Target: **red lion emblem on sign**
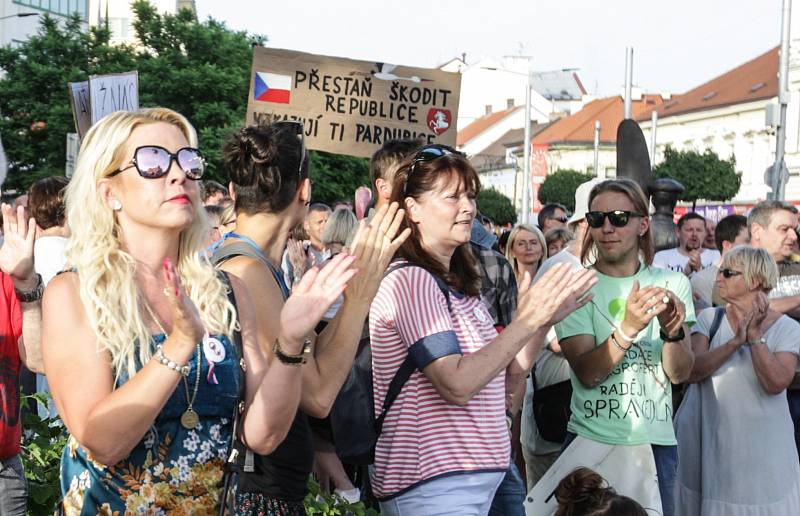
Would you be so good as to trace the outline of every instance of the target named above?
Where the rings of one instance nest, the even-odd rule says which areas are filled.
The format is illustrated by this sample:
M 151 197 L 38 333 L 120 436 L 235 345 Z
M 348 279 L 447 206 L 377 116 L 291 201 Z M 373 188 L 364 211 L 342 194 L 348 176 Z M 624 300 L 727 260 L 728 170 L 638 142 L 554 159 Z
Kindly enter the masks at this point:
M 438 108 L 432 108 L 428 111 L 427 118 L 427 125 L 437 137 L 447 131 L 452 126 L 452 116 L 449 110 Z

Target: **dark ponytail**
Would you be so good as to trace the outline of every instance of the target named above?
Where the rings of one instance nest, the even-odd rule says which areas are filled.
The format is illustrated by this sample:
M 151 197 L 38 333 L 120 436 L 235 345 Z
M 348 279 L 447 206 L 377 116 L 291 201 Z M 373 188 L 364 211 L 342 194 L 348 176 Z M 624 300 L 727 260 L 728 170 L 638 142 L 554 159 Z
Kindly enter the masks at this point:
M 252 125 L 243 128 L 232 135 L 225 145 L 223 151 L 223 163 L 229 179 L 233 183 L 236 196 L 235 207 L 237 212 L 252 214 L 263 212 L 274 213 L 282 211 L 292 202 L 303 179 L 308 177 L 308 160 L 304 153 L 303 146 L 296 133 L 280 125 Z

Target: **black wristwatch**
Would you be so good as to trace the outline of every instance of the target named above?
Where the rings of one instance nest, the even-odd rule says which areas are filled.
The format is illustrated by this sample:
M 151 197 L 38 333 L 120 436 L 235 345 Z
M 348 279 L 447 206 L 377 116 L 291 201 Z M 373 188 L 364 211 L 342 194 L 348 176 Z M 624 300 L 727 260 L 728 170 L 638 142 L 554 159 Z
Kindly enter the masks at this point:
M 44 286 L 41 274 L 35 274 L 37 281 L 36 286 L 32 289 L 24 292 L 19 290 L 15 288 L 15 292 L 19 301 L 22 303 L 26 303 L 35 302 L 41 300 L 43 294 Z
M 661 328 L 660 331 L 660 337 L 663 342 L 679 342 L 685 339 L 685 332 L 682 325 L 677 335 L 671 337 L 666 334 Z
M 298 366 L 306 363 L 308 358 L 311 354 L 312 350 L 312 344 L 311 340 L 306 340 L 300 353 L 296 355 L 289 355 L 283 352 L 280 346 L 278 339 L 276 338 L 273 348 L 273 352 L 281 363 L 288 365 L 294 365 Z

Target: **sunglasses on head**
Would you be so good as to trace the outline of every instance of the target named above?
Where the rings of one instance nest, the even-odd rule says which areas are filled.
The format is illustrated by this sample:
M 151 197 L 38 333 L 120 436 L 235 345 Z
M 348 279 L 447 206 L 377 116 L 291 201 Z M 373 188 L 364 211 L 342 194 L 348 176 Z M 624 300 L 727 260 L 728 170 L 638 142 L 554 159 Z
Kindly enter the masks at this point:
M 612 225 L 619 228 L 624 227 L 627 225 L 631 217 L 643 217 L 643 215 L 639 213 L 626 210 L 616 210 L 607 212 L 597 211 L 590 211 L 586 213 L 586 218 L 588 225 L 592 228 L 601 228 L 604 223 L 606 217 Z
M 423 147 L 419 149 L 412 160 L 410 168 L 404 189 L 407 195 L 408 179 L 414 172 L 416 164 L 423 162 L 427 162 L 445 156 L 456 156 L 464 158 L 465 154 L 448 146 L 439 144 L 431 144 Z
M 129 165 L 112 172 L 108 177 L 113 177 L 130 168 L 135 167 L 140 176 L 149 179 L 157 179 L 167 175 L 172 165 L 173 158 L 184 172 L 187 178 L 193 180 L 198 180 L 202 177 L 205 170 L 205 160 L 198 149 L 191 147 L 180 148 L 175 154 L 160 146 L 150 145 L 135 148 L 134 156 Z
M 272 126 L 279 129 L 287 130 L 293 132 L 300 142 L 301 146 L 301 156 L 298 168 L 298 186 L 302 178 L 302 168 L 306 158 L 306 150 L 304 140 L 304 125 L 300 122 L 287 120 L 273 123 Z
M 728 279 L 732 277 L 741 275 L 744 274 L 740 271 L 733 270 L 728 268 L 721 268 L 718 270 L 718 274 L 721 274 L 724 278 Z

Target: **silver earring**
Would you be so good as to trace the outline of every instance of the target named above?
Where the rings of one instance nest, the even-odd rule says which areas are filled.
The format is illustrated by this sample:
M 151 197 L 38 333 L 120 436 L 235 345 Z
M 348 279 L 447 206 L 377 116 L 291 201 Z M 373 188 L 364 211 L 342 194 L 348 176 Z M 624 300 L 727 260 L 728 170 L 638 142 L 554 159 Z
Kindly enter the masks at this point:
M 122 204 L 118 199 L 114 199 L 111 204 L 111 206 L 112 210 L 117 211 L 121 210 L 122 208 Z

